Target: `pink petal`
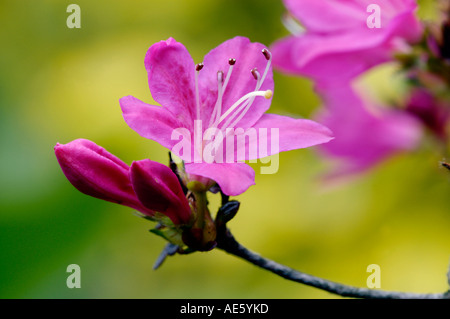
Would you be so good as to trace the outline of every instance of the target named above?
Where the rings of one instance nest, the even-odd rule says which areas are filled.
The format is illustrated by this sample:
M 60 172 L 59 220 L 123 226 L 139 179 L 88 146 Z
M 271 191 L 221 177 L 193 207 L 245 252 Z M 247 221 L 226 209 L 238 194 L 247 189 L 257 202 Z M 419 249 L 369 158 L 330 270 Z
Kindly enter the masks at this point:
M 318 33 L 335 32 L 362 27 L 367 27 L 366 21 L 370 13 L 367 13 L 367 7 L 373 3 L 380 6 L 381 12 L 382 26 L 386 26 L 387 22 L 395 16 L 404 12 L 413 10 L 418 6 L 414 0 L 392 0 L 379 2 L 354 0 L 343 1 L 341 0 L 327 0 L 323 1 L 309 0 L 283 0 L 284 4 L 291 14 L 295 16 L 307 29 Z
M 244 163 L 210 163 L 212 164 L 204 163 L 190 163 L 185 165 L 187 173 L 208 178 L 215 181 L 220 187 L 223 193 L 230 196 L 236 196 L 245 192 L 250 186 L 254 185 L 255 172 L 250 166 Z
M 353 173 L 367 169 L 397 152 L 411 150 L 416 147 L 421 136 L 421 129 L 419 124 L 414 118 L 403 112 L 391 110 L 387 111 L 376 107 L 377 114 L 373 114 L 367 110 L 362 101 L 352 90 L 349 86 L 343 86 L 339 88 L 335 87 L 320 91 L 327 109 L 317 119 L 332 130 L 336 138 L 332 141 L 319 147 L 325 155 L 337 159 L 341 162 L 341 173 L 349 172 Z
M 363 21 L 365 24 L 365 17 L 366 7 L 356 1 L 341 1 L 327 0 L 323 1 L 311 0 L 283 0 L 284 4 L 291 14 L 301 22 L 306 28 L 319 32 L 324 32 L 337 31 L 350 28 L 362 23 Z
M 260 133 L 262 128 L 268 128 L 268 133 L 275 128 L 279 131 L 278 150 L 279 152 L 288 151 L 296 149 L 304 148 L 328 142 L 333 139 L 333 133 L 326 127 L 314 121 L 303 119 L 296 119 L 284 116 L 273 114 L 264 114 L 258 122 L 253 127 Z M 269 134 L 268 135 L 267 145 L 275 143 L 269 139 L 273 136 Z M 270 151 L 268 155 L 272 155 L 276 153 L 272 148 L 268 148 Z
M 82 139 L 78 139 L 66 144 L 61 144 L 57 143 L 54 149 L 58 161 L 66 177 L 80 192 L 97 198 L 131 207 L 147 215 L 152 216 L 154 212 L 142 206 L 138 200 L 133 190 L 129 177 L 129 168 L 126 164 L 103 148 L 88 140 Z
M 151 46 L 148 51 L 145 58 L 145 65 L 148 75 L 149 87 L 153 98 L 161 105 L 171 111 L 174 116 L 188 128 L 195 118 L 195 88 L 194 84 L 195 66 L 191 56 L 183 44 L 176 42 L 172 37 L 167 40 L 159 42 Z
M 370 13 L 366 13 L 366 6 L 371 3 L 362 3 L 355 1 L 338 1 L 286 0 L 286 5 L 308 22 L 306 33 L 296 36 L 287 37 L 274 43 L 271 48 L 274 58 L 274 64 L 282 70 L 286 72 L 307 76 L 319 81 L 340 81 L 351 78 L 378 64 L 392 60 L 393 53 L 398 50 L 400 41 L 415 42 L 421 38 L 422 28 L 414 13 L 416 6 L 415 1 L 403 0 L 391 1 L 380 4 L 381 10 L 382 27 L 370 29 L 366 24 L 366 20 Z M 336 15 L 335 19 L 327 19 L 327 15 Z M 343 7 L 339 10 L 334 10 L 333 7 Z
M 190 221 L 191 213 L 190 208 L 176 176 L 168 167 L 157 162 L 146 159 L 146 160 L 132 162 L 130 174 L 134 190 L 141 203 L 146 207 L 150 209 L 164 214 L 170 218 L 175 225 L 186 224 Z
M 256 82 L 251 73 L 252 68 L 257 68 L 262 77 L 267 64 L 267 61 L 261 51 L 266 47 L 259 43 L 251 43 L 250 40 L 244 37 L 236 37 L 221 44 L 209 52 L 204 59 L 204 67 L 199 74 L 199 82 L 201 99 L 203 104 L 202 111 L 202 118 L 204 123 L 208 124 L 217 99 L 217 71 L 223 71 L 225 79 L 229 68 L 229 58 L 235 58 L 236 62 L 233 68 L 231 77 L 223 97 L 222 115 L 234 103 L 246 94 L 255 90 Z M 261 97 L 256 97 L 252 105 L 250 110 L 235 127 L 247 128 L 257 121 L 270 106 L 271 101 Z M 272 70 L 271 66 L 265 80 L 260 90 L 274 90 Z
M 141 136 L 156 141 L 166 148 L 170 149 L 179 141 L 171 139 L 171 135 L 174 130 L 181 127 L 184 127 L 184 123 L 181 123 L 167 108 L 147 104 L 131 96 L 127 96 L 120 99 L 120 104 L 123 114 L 124 119 L 129 126 Z
M 262 158 L 285 151 L 308 147 L 328 142 L 333 138 L 333 134 L 329 129 L 322 125 L 313 121 L 304 119 L 298 119 L 272 114 L 265 114 L 254 125 L 246 130 L 234 129 L 234 137 L 231 133 L 223 139 L 219 149 L 224 150 L 214 157 L 214 162 L 219 163 L 229 163 Z
M 307 33 L 299 37 L 292 36 L 274 43 L 271 48 L 274 58 L 274 64 L 282 70 L 291 73 L 307 76 L 317 80 L 325 80 L 329 82 L 348 79 L 357 75 L 376 65 L 391 60 L 390 47 L 383 43 L 384 39 L 383 35 L 379 34 L 375 36 L 367 36 L 366 31 L 359 34 L 354 33 L 331 36 Z
M 293 36 L 289 36 L 278 40 L 271 45 L 270 49 L 273 56 L 273 62 L 277 69 L 284 72 L 292 74 L 302 74 L 302 65 L 299 65 L 297 61 L 298 56 L 295 49 L 299 37 Z

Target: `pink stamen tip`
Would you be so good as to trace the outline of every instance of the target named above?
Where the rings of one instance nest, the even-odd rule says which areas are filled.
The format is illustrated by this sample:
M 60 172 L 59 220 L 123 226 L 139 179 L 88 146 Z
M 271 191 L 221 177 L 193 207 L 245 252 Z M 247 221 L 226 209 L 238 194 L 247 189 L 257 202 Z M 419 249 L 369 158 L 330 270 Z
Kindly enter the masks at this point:
M 232 58 L 231 57 L 228 61 L 229 65 L 234 65 L 236 63 L 236 59 Z
M 202 63 L 198 63 L 195 67 L 196 71 L 200 71 L 204 66 L 204 64 Z
M 262 51 L 262 53 L 266 59 L 266 60 L 270 60 L 271 58 L 271 54 L 268 50 L 264 48 Z

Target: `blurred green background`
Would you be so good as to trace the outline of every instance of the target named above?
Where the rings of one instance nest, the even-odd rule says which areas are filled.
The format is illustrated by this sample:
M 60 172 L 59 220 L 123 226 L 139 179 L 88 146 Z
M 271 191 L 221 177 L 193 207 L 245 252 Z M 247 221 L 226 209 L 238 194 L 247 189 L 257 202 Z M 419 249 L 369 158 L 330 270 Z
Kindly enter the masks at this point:
M 152 265 L 165 243 L 147 231 L 154 225 L 134 215 L 131 209 L 95 199 L 81 194 L 65 179 L 52 150 L 56 142 L 65 143 L 77 138 L 89 138 L 127 162 L 147 158 L 167 163 L 167 151 L 156 143 L 142 138 L 129 128 L 123 120 L 118 101 L 122 96 L 132 95 L 148 103 L 152 103 L 143 62 L 146 51 L 155 42 L 172 37 L 184 44 L 198 63 L 210 49 L 238 34 L 268 45 L 278 38 L 287 34 L 280 21 L 284 8 L 280 1 L 239 0 L 220 0 L 76 1 L 81 8 L 81 29 L 69 29 L 66 25 L 68 1 L 33 1 L 1 0 L 0 5 L 0 155 L 0 298 L 336 298 L 328 293 L 284 280 L 221 251 L 170 257 L 158 271 L 152 271 Z M 450 255 L 449 172 L 438 167 L 439 153 L 434 152 L 434 144 L 425 141 L 422 149 L 414 153 L 398 155 L 351 182 L 332 187 L 319 182 L 328 165 L 312 148 L 280 154 L 280 171 L 274 175 L 256 175 L 256 185 L 237 198 L 242 203 L 240 212 L 229 225 L 238 240 L 247 247 L 267 257 L 297 269 L 332 280 L 362 287 L 366 287 L 367 266 L 374 263 L 381 266 L 381 285 L 382 289 L 418 292 L 440 292 L 447 289 L 446 273 Z M 309 81 L 275 73 L 275 93 L 271 112 L 309 117 L 320 104 Z M 74 263 L 81 266 L 81 289 L 68 289 L 66 267 Z M 218 196 L 211 196 L 213 211 L 217 208 Z

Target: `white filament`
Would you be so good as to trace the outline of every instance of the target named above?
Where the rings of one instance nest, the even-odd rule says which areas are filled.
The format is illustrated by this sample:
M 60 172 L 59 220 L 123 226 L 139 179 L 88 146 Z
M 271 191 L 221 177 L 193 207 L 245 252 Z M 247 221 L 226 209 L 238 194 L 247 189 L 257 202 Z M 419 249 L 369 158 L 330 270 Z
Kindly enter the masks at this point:
M 254 101 L 255 97 L 253 97 L 250 99 L 244 104 L 226 121 L 222 127 L 233 127 L 243 118 L 250 108 Z M 267 50 L 267 54 L 269 54 L 269 58 L 262 77 L 261 79 L 259 72 L 257 70 L 253 71 L 256 73 L 257 78 L 257 82 L 256 87 L 254 91 L 259 91 L 267 75 L 271 65 L 272 58 L 272 54 Z M 242 113 L 231 123 L 232 119 L 238 114 L 241 112 L 242 110 Z
M 200 117 L 200 102 L 199 93 L 198 80 L 199 71 L 197 70 L 195 74 L 195 78 L 196 102 L 196 119 L 198 120 L 202 119 Z
M 220 117 L 219 121 L 216 125 L 220 123 L 237 108 L 240 104 L 253 97 L 259 96 L 266 97 L 270 95 L 271 95 L 270 90 L 266 90 L 268 91 L 257 91 L 251 92 L 247 94 L 242 97 L 237 101 Z
M 305 29 L 289 14 L 284 14 L 281 19 L 282 23 L 287 30 L 294 36 L 299 35 L 305 32 Z
M 221 77 L 220 80 L 218 75 L 218 97 L 212 114 L 211 117 L 208 127 L 212 127 L 213 123 L 214 123 L 218 122 L 221 114 L 222 108 L 222 104 L 223 94 L 224 94 L 232 73 L 233 67 L 233 65 L 230 65 L 224 82 L 223 79 L 223 72 Z
M 213 124 L 213 120 L 215 122 L 220 115 L 221 111 L 222 103 L 222 99 L 224 91 L 223 78 L 223 73 L 218 71 L 217 75 L 218 87 L 218 95 L 217 100 L 212 113 L 210 119 L 208 126 L 209 128 Z
M 271 98 L 272 94 L 272 90 L 260 90 L 266 78 L 270 68 L 272 59 L 272 54 L 267 49 L 263 49 L 263 53 L 267 60 L 267 62 L 262 78 L 259 72 L 255 68 L 252 72 L 257 81 L 254 91 L 246 94 L 239 99 L 222 115 L 222 108 L 223 98 L 228 84 L 230 80 L 234 64 L 230 64 L 225 80 L 223 80 L 223 72 L 219 71 L 217 76 L 218 86 L 218 95 L 209 123 L 208 128 L 215 128 L 222 123 L 221 128 L 233 127 L 238 124 L 245 115 L 248 112 L 257 96 L 261 96 L 267 99 Z M 195 75 L 196 105 L 197 117 L 200 121 L 200 101 L 198 83 L 198 75 L 199 71 L 197 71 Z
M 251 106 L 255 98 L 256 97 L 253 97 L 249 99 L 236 110 L 222 126 L 223 127 L 227 128 L 228 127 L 234 127 L 243 117 Z M 261 78 L 259 73 L 255 68 L 254 73 L 257 78 L 257 83 L 254 91 L 260 90 L 259 89 L 261 85 Z M 230 126 L 230 124 L 234 117 L 239 114 L 242 110 L 244 110 L 238 117 Z

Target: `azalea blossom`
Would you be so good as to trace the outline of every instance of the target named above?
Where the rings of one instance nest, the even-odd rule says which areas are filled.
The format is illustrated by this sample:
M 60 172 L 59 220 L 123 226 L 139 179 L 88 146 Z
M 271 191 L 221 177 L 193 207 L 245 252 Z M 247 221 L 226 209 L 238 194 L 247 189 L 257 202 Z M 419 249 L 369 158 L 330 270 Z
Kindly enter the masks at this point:
M 239 195 L 254 184 L 254 170 L 242 161 L 265 157 L 284 151 L 311 146 L 327 142 L 332 139 L 332 132 L 325 127 L 312 121 L 265 113 L 270 107 L 274 85 L 272 75 L 272 55 L 262 44 L 254 43 L 243 37 L 236 37 L 221 44 L 206 55 L 202 63 L 195 64 L 185 46 L 171 38 L 152 45 L 146 54 L 145 65 L 148 75 L 149 86 L 153 99 L 162 106 L 147 104 L 132 96 L 123 97 L 120 102 L 124 118 L 128 125 L 143 137 L 154 140 L 169 149 L 183 160 L 190 180 L 200 181 L 207 188 L 216 182 L 226 195 Z M 256 152 L 251 151 L 255 145 L 259 146 Z M 242 143 L 237 142 L 240 137 Z
M 93 142 L 85 139 L 78 139 L 66 144 L 56 144 L 54 151 L 63 172 L 72 185 L 76 187 L 82 193 L 101 199 L 130 207 L 152 219 L 158 220 L 161 214 L 168 217 L 174 225 L 188 225 L 192 223 L 192 217 L 191 210 L 177 177 L 168 167 L 156 162 L 147 159 L 133 162 L 130 167 L 118 158 Z
M 345 81 L 352 78 L 378 64 L 392 60 L 395 52 L 407 50 L 407 44 L 417 42 L 422 37 L 423 29 L 415 14 L 417 3 L 413 0 L 384 0 L 375 2 L 371 0 L 283 0 L 292 18 L 288 18 L 287 25 L 296 24 L 294 18 L 298 20 L 301 25 L 294 28 L 294 34 L 274 43 L 271 47 L 274 59 L 274 65 L 279 69 L 288 73 L 310 77 L 317 81 Z
M 339 165 L 335 171 L 327 177 L 331 178 L 339 177 L 364 171 L 398 152 L 412 150 L 418 145 L 422 131 L 420 123 L 414 117 L 403 111 L 390 109 L 367 102 L 360 98 L 349 84 L 327 87 L 318 87 L 317 91 L 323 99 L 324 108 L 318 116 L 317 120 L 332 129 L 337 139 L 323 145 L 319 149 L 324 155 L 337 161 Z

